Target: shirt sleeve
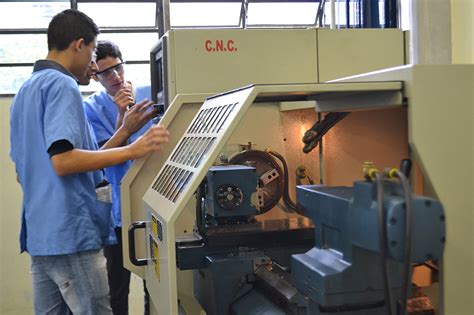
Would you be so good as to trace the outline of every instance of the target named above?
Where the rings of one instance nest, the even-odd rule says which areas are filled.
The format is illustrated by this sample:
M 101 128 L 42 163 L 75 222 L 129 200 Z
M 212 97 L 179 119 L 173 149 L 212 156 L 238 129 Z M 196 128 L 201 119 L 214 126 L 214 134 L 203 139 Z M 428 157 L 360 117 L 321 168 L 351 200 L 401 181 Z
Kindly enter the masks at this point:
M 60 140 L 55 142 L 48 148 L 48 150 L 47 151 L 51 157 L 55 155 L 63 153 L 74 149 L 74 148 L 70 142 L 66 140 Z
M 60 140 L 66 140 L 75 148 L 83 148 L 83 140 L 86 133 L 86 120 L 82 105 L 82 97 L 80 93 L 76 82 L 71 78 L 64 76 L 59 76 L 43 87 L 42 92 L 42 96 L 45 100 L 44 104 L 45 108 L 44 113 L 44 135 L 47 149 L 49 149 L 52 144 Z

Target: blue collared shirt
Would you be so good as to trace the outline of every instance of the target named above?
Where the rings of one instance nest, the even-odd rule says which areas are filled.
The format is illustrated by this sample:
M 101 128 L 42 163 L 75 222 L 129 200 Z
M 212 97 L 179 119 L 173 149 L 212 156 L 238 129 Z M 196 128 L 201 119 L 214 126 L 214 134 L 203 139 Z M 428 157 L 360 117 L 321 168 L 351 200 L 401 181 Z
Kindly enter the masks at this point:
M 47 149 L 55 142 L 61 140 L 67 140 L 77 149 L 96 150 L 97 146 L 84 113 L 81 95 L 78 88 L 76 78 L 59 64 L 46 60 L 40 60 L 35 63 L 34 71 L 30 78 L 24 83 L 15 97 L 11 109 L 11 158 L 15 164 L 16 169 L 23 192 L 22 225 L 20 236 L 21 251 L 26 251 L 33 256 L 68 254 L 88 250 L 100 249 L 104 244 L 114 242 L 110 221 L 110 206 L 97 200 L 94 187 L 102 180 L 101 172 L 88 172 L 59 177 L 53 169 Z
M 92 126 L 98 143 L 103 142 L 111 138 L 115 131 L 116 122 L 118 114 L 118 110 L 117 106 L 109 95 L 104 91 L 99 91 L 88 97 L 84 102 L 85 111 L 88 119 Z M 122 227 L 121 216 L 120 185 L 122 180 L 132 163 L 132 160 L 121 164 L 106 168 L 105 172 L 107 180 L 112 184 L 113 192 L 112 219 L 114 227 Z M 151 100 L 151 86 L 142 86 L 135 89 L 135 101 L 138 103 L 145 99 Z M 151 120 L 129 138 L 130 143 L 134 141 L 140 136 L 144 134 L 152 125 Z

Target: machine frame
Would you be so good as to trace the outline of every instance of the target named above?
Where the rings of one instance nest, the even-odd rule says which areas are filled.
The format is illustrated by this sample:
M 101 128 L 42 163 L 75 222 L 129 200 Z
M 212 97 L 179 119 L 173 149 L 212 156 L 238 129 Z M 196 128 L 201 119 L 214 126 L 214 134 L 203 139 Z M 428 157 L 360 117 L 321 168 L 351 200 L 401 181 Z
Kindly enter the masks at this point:
M 194 221 L 194 193 L 221 152 L 225 151 L 225 146 L 233 134 L 244 129 L 250 119 L 253 125 L 260 109 L 280 112 L 279 102 L 286 101 L 295 102 L 292 111 L 308 107 L 307 101 L 317 101 L 320 96 L 326 101 L 332 96 L 363 95 L 369 99 L 374 95 L 375 102 L 366 102 L 367 108 L 390 108 L 403 105 L 402 82 L 373 82 L 371 83 L 341 83 L 269 85 L 255 85 L 207 98 L 174 148 L 160 167 L 158 174 L 143 197 L 145 210 L 149 213 L 147 228 L 147 253 L 150 258 L 146 267 L 147 286 L 152 299 L 157 298 L 155 302 L 159 314 L 178 314 L 178 299 L 187 311 L 196 310 L 196 301 L 193 302 L 191 276 L 187 271 L 178 271 L 176 267 L 176 236 L 186 231 L 191 234 Z M 199 139 L 212 138 L 211 142 L 197 142 L 195 146 L 186 145 L 192 139 Z

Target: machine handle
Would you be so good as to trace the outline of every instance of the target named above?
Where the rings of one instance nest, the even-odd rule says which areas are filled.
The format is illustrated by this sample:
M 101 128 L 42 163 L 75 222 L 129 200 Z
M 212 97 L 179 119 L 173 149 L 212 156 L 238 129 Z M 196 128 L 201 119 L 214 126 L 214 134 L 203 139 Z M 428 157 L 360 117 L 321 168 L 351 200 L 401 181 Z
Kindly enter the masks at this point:
M 136 229 L 145 229 L 146 227 L 146 221 L 139 221 L 132 223 L 129 227 L 128 231 L 129 245 L 129 258 L 132 264 L 136 266 L 143 266 L 147 265 L 147 259 L 138 259 L 136 258 L 135 249 L 135 233 L 134 233 Z

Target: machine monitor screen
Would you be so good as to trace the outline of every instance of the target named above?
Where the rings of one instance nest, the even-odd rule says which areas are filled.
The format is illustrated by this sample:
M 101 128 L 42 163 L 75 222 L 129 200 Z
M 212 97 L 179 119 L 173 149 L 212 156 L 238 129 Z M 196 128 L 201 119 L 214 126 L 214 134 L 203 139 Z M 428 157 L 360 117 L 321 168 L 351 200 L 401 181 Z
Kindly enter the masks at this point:
M 163 67 L 164 63 L 163 61 L 164 41 L 164 37 L 151 49 L 150 53 L 151 83 L 152 99 L 156 104 L 161 105 L 161 103 L 165 110 L 167 106 L 164 93 L 164 71 Z

